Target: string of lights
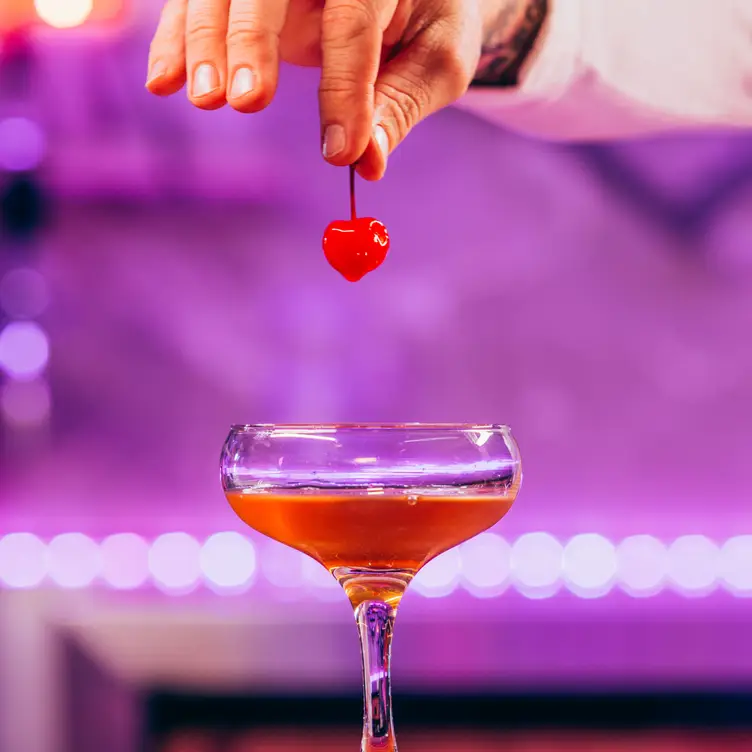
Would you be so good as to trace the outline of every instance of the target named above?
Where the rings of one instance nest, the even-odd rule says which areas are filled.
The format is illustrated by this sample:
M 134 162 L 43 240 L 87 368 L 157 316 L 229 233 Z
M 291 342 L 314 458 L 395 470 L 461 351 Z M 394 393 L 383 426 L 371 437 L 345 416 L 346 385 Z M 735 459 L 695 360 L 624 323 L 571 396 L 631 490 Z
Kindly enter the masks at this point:
M 530 599 L 548 598 L 565 591 L 582 598 L 600 598 L 617 589 L 635 598 L 652 597 L 669 590 L 686 597 L 706 597 L 722 589 L 736 597 L 752 597 L 752 535 L 739 535 L 719 544 L 702 535 L 683 535 L 668 544 L 650 535 L 630 536 L 617 543 L 597 534 L 581 534 L 563 542 L 546 532 L 524 534 L 511 543 L 495 533 L 488 531 L 430 562 L 417 576 L 411 588 L 426 598 L 446 597 L 461 589 L 479 598 L 496 597 L 511 589 Z M 241 593 L 258 586 L 278 593 L 321 596 L 338 595 L 338 585 L 325 569 L 308 557 L 274 543 L 230 531 L 215 533 L 202 540 L 184 532 L 169 532 L 150 540 L 133 533 L 115 534 L 98 541 L 78 532 L 61 534 L 47 541 L 27 532 L 12 533 L 0 538 L 0 588 L 25 589 L 51 586 L 74 589 L 100 586 L 121 591 L 152 587 L 171 595 L 184 595 L 204 586 L 220 594 Z

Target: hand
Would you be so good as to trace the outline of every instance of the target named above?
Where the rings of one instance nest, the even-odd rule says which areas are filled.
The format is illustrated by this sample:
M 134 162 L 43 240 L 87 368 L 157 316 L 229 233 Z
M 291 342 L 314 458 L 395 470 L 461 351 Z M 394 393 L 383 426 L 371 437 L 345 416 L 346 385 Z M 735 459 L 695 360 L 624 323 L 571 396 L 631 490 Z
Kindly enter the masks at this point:
M 343 166 L 357 162 L 360 175 L 367 179 L 379 179 L 384 173 L 389 154 L 423 118 L 462 97 L 476 72 L 484 39 L 507 40 L 524 22 L 527 8 L 541 0 L 167 0 L 150 52 L 148 90 L 159 95 L 175 94 L 189 79 L 189 100 L 202 109 L 215 109 L 228 103 L 240 112 L 256 112 L 270 104 L 276 90 L 280 60 L 301 66 L 321 66 L 320 104 L 323 155 L 331 164 Z

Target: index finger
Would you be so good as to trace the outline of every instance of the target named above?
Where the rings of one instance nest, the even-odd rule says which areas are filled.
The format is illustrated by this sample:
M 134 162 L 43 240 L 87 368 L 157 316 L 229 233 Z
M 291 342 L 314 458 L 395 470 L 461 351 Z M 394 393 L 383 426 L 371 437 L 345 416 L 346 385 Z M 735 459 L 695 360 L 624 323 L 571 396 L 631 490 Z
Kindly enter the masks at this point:
M 227 49 L 229 81 L 228 100 L 233 107 L 244 112 L 250 112 L 262 109 L 272 100 L 277 87 L 280 61 L 279 54 L 279 40 L 287 17 L 288 0 L 231 0 L 227 37 Z
M 396 11 L 398 0 L 326 0 L 322 18 L 322 75 L 319 93 L 324 157 L 333 164 L 343 166 L 351 164 L 358 160 L 367 148 L 371 135 L 374 101 L 374 86 L 379 71 L 383 35 Z

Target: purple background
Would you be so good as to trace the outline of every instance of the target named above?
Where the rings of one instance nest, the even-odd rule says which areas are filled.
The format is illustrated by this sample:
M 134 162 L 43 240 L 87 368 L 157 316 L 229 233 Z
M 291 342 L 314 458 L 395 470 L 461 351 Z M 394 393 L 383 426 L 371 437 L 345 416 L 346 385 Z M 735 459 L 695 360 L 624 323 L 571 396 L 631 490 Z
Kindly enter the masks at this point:
M 514 532 L 538 527 L 565 535 L 587 529 L 609 534 L 702 532 L 719 537 L 749 530 L 747 459 L 751 445 L 752 378 L 749 216 L 752 182 L 736 179 L 751 150 L 747 138 L 707 137 L 595 149 L 563 148 L 526 141 L 452 110 L 424 124 L 394 156 L 384 183 L 359 186 L 360 208 L 387 221 L 394 241 L 388 264 L 359 285 L 347 285 L 323 262 L 319 238 L 327 221 L 346 212 L 346 172 L 325 166 L 318 157 L 314 76 L 286 70 L 279 100 L 259 117 L 192 111 L 183 100 L 150 100 L 140 89 L 142 44 L 122 53 L 122 80 L 80 79 L 75 104 L 61 82 L 56 91 L 49 160 L 43 173 L 54 193 L 54 222 L 43 242 L 41 266 L 52 288 L 46 324 L 50 335 L 54 422 L 44 466 L 14 460 L 4 512 L 8 519 L 34 519 L 54 527 L 161 527 L 161 516 L 200 520 L 210 529 L 229 522 L 216 485 L 215 458 L 228 424 L 236 421 L 425 420 L 500 421 L 513 425 L 527 463 L 524 495 L 508 523 Z M 88 47 L 49 53 L 48 66 L 61 57 L 55 76 L 74 77 L 92 58 Z
M 563 539 L 595 531 L 615 541 L 642 532 L 666 539 L 698 533 L 720 542 L 752 531 L 749 467 L 752 436 L 752 137 L 712 135 L 596 147 L 562 147 L 526 140 L 451 109 L 421 125 L 393 157 L 384 182 L 358 186 L 360 209 L 388 224 L 393 247 L 385 266 L 356 286 L 346 283 L 327 266 L 319 245 L 323 228 L 347 211 L 347 172 L 326 166 L 319 156 L 315 74 L 285 69 L 279 97 L 268 112 L 257 116 L 193 111 L 183 99 L 150 99 L 142 89 L 152 9 L 114 38 L 63 33 L 41 41 L 28 97 L 2 89 L 0 117 L 22 116 L 42 124 L 49 147 L 38 176 L 51 204 L 51 222 L 33 249 L 33 262 L 49 282 L 50 306 L 40 320 L 50 339 L 51 420 L 34 431 L 4 425 L 0 450 L 0 532 L 31 531 L 45 539 L 75 529 L 96 537 L 127 530 L 150 536 L 181 529 L 198 536 L 240 527 L 222 498 L 217 476 L 218 453 L 230 423 L 305 421 L 488 421 L 510 423 L 522 448 L 526 480 L 518 503 L 498 531 L 510 540 L 530 531 L 546 531 Z M 749 682 L 752 666 L 742 659 L 751 603 L 723 592 L 700 602 L 671 593 L 649 602 L 616 594 L 595 602 L 562 595 L 544 603 L 509 595 L 480 603 L 465 595 L 404 604 L 429 631 L 427 639 L 410 624 L 399 647 L 406 683 L 436 679 L 430 668 L 443 622 L 474 622 L 475 638 L 463 640 L 445 674 L 460 684 L 520 686 L 600 681 Z M 277 594 L 264 584 L 243 599 L 206 595 L 175 599 L 148 591 L 122 597 L 84 590 L 69 596 L 46 586 L 20 594 L 2 613 L 0 711 L 18 719 L 29 704 L 52 708 L 46 625 L 74 624 L 106 665 L 154 665 L 166 650 L 186 672 L 167 674 L 176 682 L 213 673 L 196 646 L 215 656 L 232 624 L 256 623 L 261 647 L 280 661 L 252 672 L 252 658 L 234 664 L 232 650 L 212 682 L 232 681 L 233 664 L 260 682 L 358 681 L 354 649 L 310 629 L 292 663 L 278 625 L 343 624 L 348 617 L 341 600 Z M 24 730 L 35 745 L 11 752 L 46 751 L 43 728 L 56 728 L 53 716 Z M 515 647 L 507 669 L 497 630 L 505 620 Z M 2 243 L 2 270 L 16 266 L 17 247 Z M 145 624 L 173 619 L 153 641 Z M 487 663 L 478 645 L 500 647 Z

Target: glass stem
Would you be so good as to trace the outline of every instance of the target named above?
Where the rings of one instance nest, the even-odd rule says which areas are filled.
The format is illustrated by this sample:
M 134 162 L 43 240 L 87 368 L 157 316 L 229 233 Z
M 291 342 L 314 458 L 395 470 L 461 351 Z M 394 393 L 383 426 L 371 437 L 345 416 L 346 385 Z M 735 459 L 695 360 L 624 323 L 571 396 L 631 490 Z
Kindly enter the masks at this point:
M 382 601 L 372 600 L 365 600 L 356 607 L 355 615 L 360 637 L 363 665 L 364 695 L 364 725 L 361 752 L 396 752 L 397 748 L 392 724 L 390 666 L 392 635 L 396 613 L 395 607 Z

